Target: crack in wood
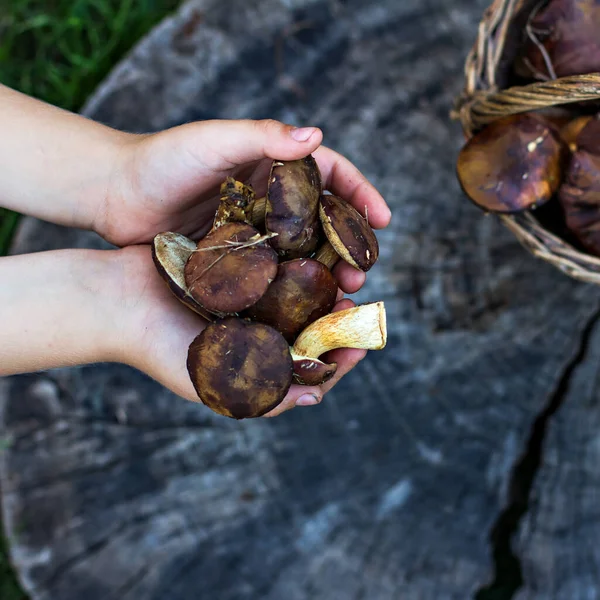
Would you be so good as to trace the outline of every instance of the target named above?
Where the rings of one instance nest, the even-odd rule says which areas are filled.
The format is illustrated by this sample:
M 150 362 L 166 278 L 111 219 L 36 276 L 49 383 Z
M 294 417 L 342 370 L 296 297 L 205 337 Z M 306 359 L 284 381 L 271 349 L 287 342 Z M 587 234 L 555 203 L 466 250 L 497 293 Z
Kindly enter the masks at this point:
M 582 332 L 577 352 L 565 367 L 555 389 L 545 406 L 537 416 L 532 426 L 525 452 L 513 468 L 509 484 L 508 503 L 499 515 L 492 529 L 489 537 L 494 565 L 494 578 L 489 585 L 481 587 L 474 595 L 474 600 L 511 600 L 524 583 L 521 560 L 514 552 L 512 546 L 513 536 L 530 507 L 530 498 L 534 482 L 542 462 L 545 437 L 549 421 L 562 405 L 569 391 L 572 378 L 580 365 L 585 361 L 591 336 L 600 318 L 600 310 L 597 310 L 587 322 Z

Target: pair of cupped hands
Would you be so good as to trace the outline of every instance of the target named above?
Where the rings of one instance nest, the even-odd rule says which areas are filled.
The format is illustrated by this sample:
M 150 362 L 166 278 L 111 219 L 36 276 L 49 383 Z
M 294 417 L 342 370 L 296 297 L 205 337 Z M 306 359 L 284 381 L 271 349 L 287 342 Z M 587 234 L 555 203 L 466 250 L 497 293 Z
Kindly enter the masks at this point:
M 186 124 L 157 133 L 140 135 L 125 133 L 102 127 L 90 132 L 89 143 L 103 145 L 89 155 L 100 163 L 108 158 L 109 167 L 101 174 L 89 165 L 92 194 L 83 183 L 80 190 L 69 190 L 78 200 L 72 205 L 70 217 L 54 215 L 51 206 L 39 210 L 36 215 L 51 221 L 92 230 L 118 249 L 101 251 L 107 258 L 100 267 L 89 257 L 87 265 L 73 270 L 95 278 L 87 289 L 115 307 L 111 319 L 106 319 L 101 308 L 96 314 L 111 341 L 96 355 L 82 355 L 80 362 L 113 361 L 124 363 L 141 370 L 183 398 L 199 401 L 186 370 L 187 349 L 206 322 L 176 299 L 158 274 L 152 260 L 150 243 L 158 232 L 175 231 L 197 240 L 210 230 L 218 201 L 220 185 L 228 175 L 250 183 L 259 197 L 264 194 L 272 159 L 295 160 L 312 153 L 321 171 L 324 188 L 352 203 L 376 230 L 387 226 L 391 217 L 390 211 L 381 195 L 351 162 L 336 152 L 322 145 L 323 132 L 315 127 L 298 128 L 273 120 L 211 120 Z M 330 353 L 326 360 L 338 362 L 338 369 L 334 379 L 319 387 L 293 385 L 283 402 L 267 416 L 275 416 L 290 408 L 318 403 L 329 390 L 365 356 L 365 350 L 339 349 Z M 333 272 L 339 285 L 337 311 L 354 305 L 343 295 L 357 292 L 365 282 L 365 274 L 340 261 Z M 82 117 L 74 116 L 67 126 L 64 134 L 77 136 L 77 126 L 87 127 Z M 72 166 L 64 164 L 64 169 L 77 168 L 77 159 Z M 69 362 L 78 363 L 77 356 Z

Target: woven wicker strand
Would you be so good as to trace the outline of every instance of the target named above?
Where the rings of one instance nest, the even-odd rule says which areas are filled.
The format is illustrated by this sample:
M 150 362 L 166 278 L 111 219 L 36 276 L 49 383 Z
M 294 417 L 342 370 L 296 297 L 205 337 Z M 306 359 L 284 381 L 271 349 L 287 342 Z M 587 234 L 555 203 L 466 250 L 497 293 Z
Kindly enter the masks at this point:
M 468 104 L 461 107 L 461 120 L 464 120 L 465 127 L 470 133 L 490 123 L 499 118 L 514 114 L 574 103 L 600 99 L 600 73 L 591 74 L 567 77 L 551 81 L 535 83 L 520 87 L 514 87 L 492 94 L 478 95 Z
M 457 100 L 452 116 L 460 121 L 467 140 L 479 129 L 499 119 L 510 115 L 595 100 L 600 100 L 600 73 L 596 73 L 566 77 L 502 89 L 497 86 L 497 75 L 510 28 L 515 26 L 513 20 L 519 11 L 536 11 L 540 0 L 494 0 L 485 12 L 479 25 L 477 38 L 465 61 L 465 86 L 462 94 Z M 530 212 L 516 215 L 497 215 L 500 220 L 526 249 L 535 256 L 551 264 L 574 279 L 600 285 L 600 258 L 581 252 L 554 235 L 540 224 Z

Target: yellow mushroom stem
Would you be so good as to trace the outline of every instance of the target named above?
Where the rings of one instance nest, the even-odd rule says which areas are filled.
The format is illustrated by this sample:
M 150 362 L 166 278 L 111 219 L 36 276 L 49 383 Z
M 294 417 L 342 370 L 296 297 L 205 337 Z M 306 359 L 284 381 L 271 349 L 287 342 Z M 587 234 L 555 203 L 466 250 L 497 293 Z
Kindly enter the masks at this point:
M 251 221 L 253 226 L 259 227 L 264 225 L 266 209 L 266 196 L 262 197 L 254 200 L 252 211 Z
M 341 258 L 339 253 L 333 247 L 330 242 L 326 241 L 318 250 L 314 258 L 318 261 L 325 265 L 330 271 L 334 267 Z
M 352 348 L 372 350 L 379 350 L 385 347 L 387 340 L 386 313 L 384 303 L 380 301 L 357 306 L 328 314 L 309 325 L 297 338 L 291 350 L 295 360 L 300 357 L 317 358 L 328 351 L 340 348 Z

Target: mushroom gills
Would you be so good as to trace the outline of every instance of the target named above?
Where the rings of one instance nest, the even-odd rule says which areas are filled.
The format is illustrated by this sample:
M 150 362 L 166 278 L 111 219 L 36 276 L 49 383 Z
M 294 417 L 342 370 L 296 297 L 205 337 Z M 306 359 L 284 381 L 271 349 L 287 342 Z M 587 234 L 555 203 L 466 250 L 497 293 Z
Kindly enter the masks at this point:
M 164 232 L 155 236 L 152 243 L 152 255 L 155 266 L 158 272 L 176 298 L 189 308 L 207 320 L 214 320 L 214 316 L 206 310 L 190 295 L 184 276 L 184 268 L 187 261 L 196 247 L 196 243 L 182 234 L 171 232 Z

